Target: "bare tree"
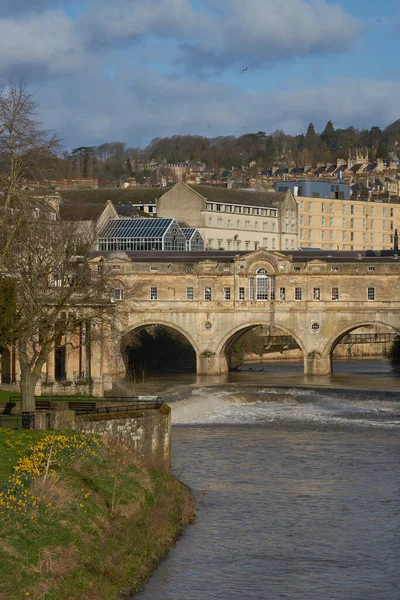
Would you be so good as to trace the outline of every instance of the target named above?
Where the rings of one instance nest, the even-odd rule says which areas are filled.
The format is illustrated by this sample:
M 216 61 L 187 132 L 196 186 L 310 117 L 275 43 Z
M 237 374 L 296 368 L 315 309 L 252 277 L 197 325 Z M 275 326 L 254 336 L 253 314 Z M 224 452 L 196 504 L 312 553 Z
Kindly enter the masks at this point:
M 0 225 L 9 218 L 9 208 L 18 209 L 21 222 L 24 214 L 32 209 L 29 194 L 20 195 L 21 187 L 32 179 L 41 177 L 44 171 L 48 172 L 57 159 L 56 153 L 59 147 L 59 140 L 49 132 L 42 129 L 41 124 L 37 119 L 37 104 L 22 82 L 15 84 L 11 83 L 6 86 L 0 87 L 0 209 Z M 3 252 L 7 249 L 12 240 L 19 221 L 14 219 L 14 228 L 8 230 L 8 244 L 3 245 Z
M 111 314 L 113 305 L 110 301 L 110 288 L 107 275 L 102 269 L 94 272 L 90 260 L 90 253 L 94 240 L 92 232 L 82 230 L 77 223 L 54 221 L 39 217 L 24 218 L 14 233 L 12 244 L 2 258 L 3 275 L 10 279 L 14 285 L 17 316 L 13 324 L 11 336 L 19 357 L 21 374 L 22 411 L 35 411 L 34 392 L 49 354 L 60 335 L 66 335 L 70 332 L 75 332 L 80 324 L 89 320 L 104 318 Z M 7 237 L 8 230 L 13 227 L 12 221 L 20 217 L 14 213 L 2 227 Z

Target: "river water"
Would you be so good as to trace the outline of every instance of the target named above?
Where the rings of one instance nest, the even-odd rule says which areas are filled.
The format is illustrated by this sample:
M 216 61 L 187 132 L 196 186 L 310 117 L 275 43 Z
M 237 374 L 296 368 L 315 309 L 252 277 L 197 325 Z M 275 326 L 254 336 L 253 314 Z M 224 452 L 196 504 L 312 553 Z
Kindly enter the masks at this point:
M 301 364 L 268 364 L 265 372 L 231 373 L 228 379 L 207 385 L 199 379 L 184 391 L 170 395 L 173 426 L 173 470 L 194 492 L 200 504 L 196 520 L 186 531 L 139 596 L 141 600 L 273 600 L 282 598 L 296 600 L 400 600 L 400 387 L 398 379 L 391 374 L 384 360 L 339 362 L 332 378 L 314 378 L 313 383 L 301 374 Z M 182 376 L 182 384 L 190 381 Z

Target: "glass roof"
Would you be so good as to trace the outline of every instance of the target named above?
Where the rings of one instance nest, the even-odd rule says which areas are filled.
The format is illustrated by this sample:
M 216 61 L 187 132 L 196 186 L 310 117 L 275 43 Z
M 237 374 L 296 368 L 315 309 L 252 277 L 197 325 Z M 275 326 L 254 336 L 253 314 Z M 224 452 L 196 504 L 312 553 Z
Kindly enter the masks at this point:
M 190 240 L 191 236 L 192 237 L 196 230 L 196 228 L 181 228 L 186 240 Z
M 138 219 L 114 219 L 110 220 L 100 234 L 98 238 L 134 238 L 138 237 L 143 238 L 162 238 L 170 226 L 175 220 L 171 218 L 167 219 L 159 218 L 140 218 Z

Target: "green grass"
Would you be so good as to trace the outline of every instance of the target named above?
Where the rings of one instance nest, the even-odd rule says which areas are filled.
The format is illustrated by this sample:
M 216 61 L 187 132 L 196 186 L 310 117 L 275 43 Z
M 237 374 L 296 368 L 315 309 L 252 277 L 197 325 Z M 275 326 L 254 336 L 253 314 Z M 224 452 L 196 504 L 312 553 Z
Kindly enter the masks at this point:
M 35 600 L 112 600 L 129 597 L 128 593 L 138 589 L 149 576 L 193 515 L 193 501 L 189 490 L 168 473 L 150 472 L 136 466 L 129 452 L 114 445 L 105 455 L 82 462 L 70 462 L 53 478 L 33 483 L 32 491 L 40 498 L 39 511 L 34 519 L 17 517 L 12 513 L 0 513 L 0 600 L 17 600 L 28 598 Z M 0 432 L 0 486 L 7 479 L 18 459 L 25 455 L 29 445 L 49 432 Z
M 10 396 L 19 396 L 20 398 L 20 392 L 18 392 L 3 390 L 0 389 L 0 402 L 4 402 L 5 403 L 9 401 Z

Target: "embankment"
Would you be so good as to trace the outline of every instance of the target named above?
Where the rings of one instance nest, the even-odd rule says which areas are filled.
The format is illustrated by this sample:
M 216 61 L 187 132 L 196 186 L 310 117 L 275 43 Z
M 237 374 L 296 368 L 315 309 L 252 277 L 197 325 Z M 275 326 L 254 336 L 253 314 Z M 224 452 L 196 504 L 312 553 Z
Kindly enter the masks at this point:
M 190 490 L 168 473 L 138 467 L 132 453 L 119 442 L 105 441 L 100 436 L 73 432 L 45 431 L 28 432 L 0 430 L 1 469 L 0 474 L 0 600 L 19 600 L 23 598 L 54 600 L 112 600 L 126 598 L 143 584 L 194 515 L 194 501 Z

